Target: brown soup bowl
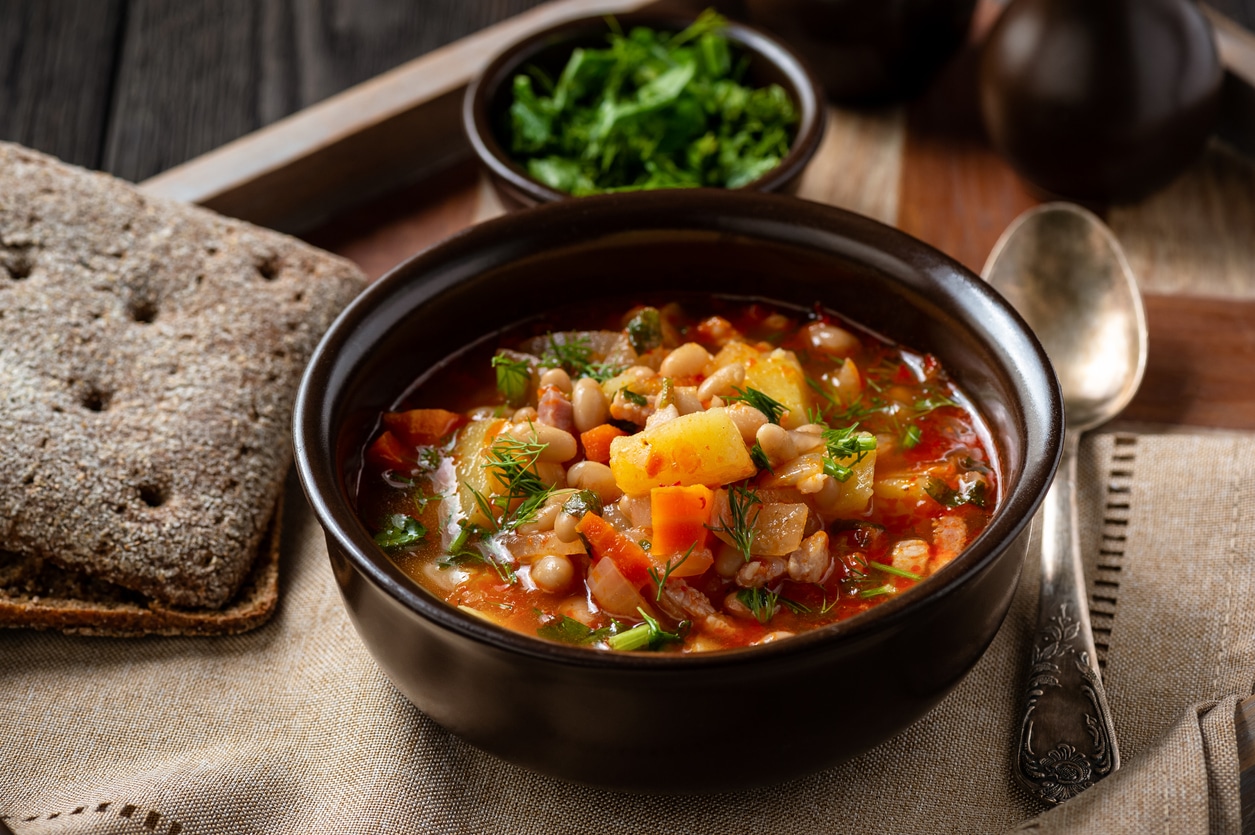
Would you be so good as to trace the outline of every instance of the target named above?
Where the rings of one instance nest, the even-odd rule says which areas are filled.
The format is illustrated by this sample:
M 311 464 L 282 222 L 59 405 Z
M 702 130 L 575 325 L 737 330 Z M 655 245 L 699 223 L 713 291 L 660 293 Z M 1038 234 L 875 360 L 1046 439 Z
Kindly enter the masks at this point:
M 939 702 L 975 664 L 1003 622 L 1019 577 L 1030 520 L 1047 490 L 1060 456 L 1063 418 L 1058 383 L 1040 345 L 1009 305 L 962 265 L 898 230 L 841 210 L 777 195 L 696 190 L 596 197 L 556 203 L 476 225 L 403 263 L 363 293 L 330 328 L 305 373 L 293 419 L 298 475 L 325 534 L 336 581 L 361 640 L 397 688 L 440 725 L 486 751 L 523 766 L 572 781 L 623 790 L 695 792 L 729 790 L 795 777 L 850 758 L 905 729 Z M 857 617 L 780 641 L 745 649 L 693 654 L 615 653 L 553 643 L 495 626 L 451 607 L 410 580 L 375 544 L 355 512 L 355 487 L 363 448 L 378 419 L 418 377 L 466 345 L 568 300 L 596 300 L 664 292 L 708 293 L 807 308 L 819 302 L 900 343 L 935 354 L 985 418 L 1001 476 L 1000 503 L 986 530 L 935 576 Z M 680 769 L 693 754 L 736 768 Z
M 491 61 L 467 89 L 463 104 L 463 125 L 470 144 L 504 206 L 512 210 L 572 197 L 531 177 L 524 166 L 511 158 L 503 127 L 511 102 L 513 78 L 531 64 L 557 78 L 575 47 L 604 47 L 611 28 L 605 15 L 561 22 L 513 44 Z M 795 193 L 800 177 L 820 145 L 825 125 L 823 89 L 803 60 L 776 38 L 745 24 L 732 22 L 723 30 L 731 45 L 748 59 L 746 82 L 755 87 L 776 83 L 785 89 L 798 109 L 798 122 L 791 148 L 779 165 L 738 190 Z M 645 12 L 613 16 L 624 32 L 640 25 L 663 31 L 680 31 L 693 22 L 694 18 Z

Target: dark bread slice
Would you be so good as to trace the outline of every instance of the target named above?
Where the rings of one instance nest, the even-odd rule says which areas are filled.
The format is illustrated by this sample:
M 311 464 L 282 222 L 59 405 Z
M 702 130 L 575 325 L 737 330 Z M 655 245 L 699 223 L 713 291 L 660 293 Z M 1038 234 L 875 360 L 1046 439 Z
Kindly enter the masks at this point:
M 128 589 L 167 607 L 220 608 L 232 600 L 248 576 L 291 461 L 290 416 L 301 374 L 314 347 L 335 316 L 365 285 L 353 264 L 294 239 L 201 209 L 149 196 L 118 179 L 72 167 L 18 146 L 0 143 L 0 548 L 33 561 Z
M 0 626 L 58 630 L 68 634 L 117 637 L 152 635 L 210 636 L 235 634 L 251 630 L 268 622 L 278 602 L 278 572 L 282 511 L 281 496 L 250 572 L 236 596 L 221 609 L 194 609 L 165 605 L 125 588 L 67 570 L 40 558 L 0 551 Z

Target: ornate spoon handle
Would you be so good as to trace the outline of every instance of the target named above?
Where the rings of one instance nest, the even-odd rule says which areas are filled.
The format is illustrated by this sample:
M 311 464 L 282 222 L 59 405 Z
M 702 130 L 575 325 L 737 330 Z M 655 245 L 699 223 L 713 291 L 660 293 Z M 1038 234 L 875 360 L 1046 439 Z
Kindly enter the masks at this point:
M 1079 793 L 1120 766 L 1112 721 L 1097 665 L 1077 536 L 1077 511 L 1075 494 L 1079 433 L 1067 429 L 1060 468 L 1042 506 L 1042 574 L 1039 617 L 1033 644 L 1017 757 L 1016 776 L 1027 789 L 1048 804 L 1058 804 Z

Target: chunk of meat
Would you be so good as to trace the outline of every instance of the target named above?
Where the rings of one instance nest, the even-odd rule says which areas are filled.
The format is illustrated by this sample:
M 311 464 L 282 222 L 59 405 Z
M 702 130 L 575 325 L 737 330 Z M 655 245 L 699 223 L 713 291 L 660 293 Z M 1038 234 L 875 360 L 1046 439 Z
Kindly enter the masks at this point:
M 892 565 L 896 568 L 923 576 L 926 572 L 928 563 L 931 553 L 928 543 L 920 539 L 911 539 L 898 542 L 893 546 L 890 556 Z
M 784 559 L 774 558 L 759 558 L 747 563 L 738 570 L 736 577 L 737 584 L 744 588 L 762 588 L 783 576 L 787 570 L 787 564 Z
M 537 410 L 537 421 L 563 430 L 574 435 L 575 429 L 573 415 L 573 407 L 568 395 L 556 386 L 546 386 L 541 390 Z
M 933 538 L 934 568 L 940 567 L 950 561 L 961 552 L 967 542 L 967 527 L 964 519 L 956 515 L 948 515 L 936 519 L 933 524 L 934 532 Z
M 822 583 L 832 569 L 827 532 L 818 531 L 804 540 L 799 548 L 788 555 L 788 574 L 791 579 L 798 582 L 813 583 Z

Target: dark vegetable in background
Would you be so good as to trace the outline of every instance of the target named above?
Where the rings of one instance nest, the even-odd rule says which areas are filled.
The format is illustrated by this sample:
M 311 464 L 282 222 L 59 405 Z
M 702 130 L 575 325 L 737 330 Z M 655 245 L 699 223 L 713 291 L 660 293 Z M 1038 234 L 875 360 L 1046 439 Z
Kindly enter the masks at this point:
M 1119 202 L 1139 199 L 1169 182 L 1200 153 L 1215 123 L 1223 74 L 1209 24 L 1190 0 L 1014 0 L 986 39 L 981 60 L 980 89 L 983 119 L 993 144 L 1026 178 L 1047 191 L 1075 199 Z

